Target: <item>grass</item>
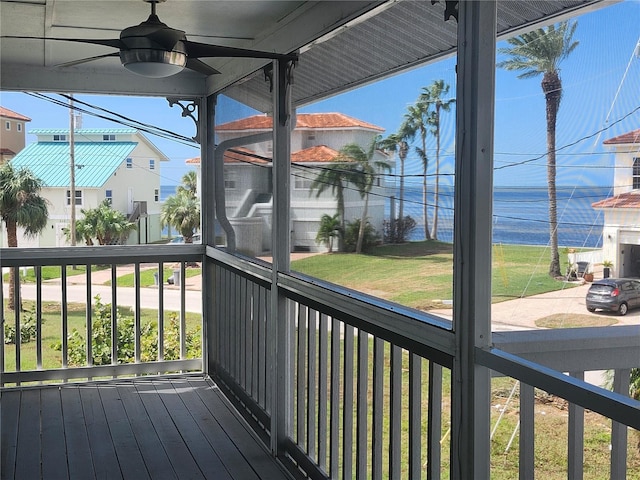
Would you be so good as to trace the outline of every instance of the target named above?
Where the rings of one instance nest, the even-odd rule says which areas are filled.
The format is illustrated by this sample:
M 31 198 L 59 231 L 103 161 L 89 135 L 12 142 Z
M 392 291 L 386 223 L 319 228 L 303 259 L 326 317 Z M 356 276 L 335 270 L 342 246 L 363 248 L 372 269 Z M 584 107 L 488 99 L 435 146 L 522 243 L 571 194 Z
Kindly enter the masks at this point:
M 53 346 L 61 341 L 62 335 L 60 303 L 52 302 L 43 302 L 42 306 L 43 310 L 42 341 L 43 369 L 50 369 L 61 368 L 62 362 L 62 356 L 61 351 L 57 351 Z M 86 327 L 86 312 L 84 304 L 69 303 L 67 310 L 68 333 L 75 328 L 85 337 Z M 20 346 L 21 359 L 20 366 L 22 370 L 36 370 L 36 341 L 31 341 Z M 16 366 L 15 357 L 15 345 L 5 343 L 5 371 L 15 371 Z M 201 315 L 187 312 L 186 316 L 187 330 L 191 331 L 202 323 Z M 141 309 L 141 325 L 157 321 L 157 310 Z M 23 305 L 24 310 L 20 322 L 24 321 L 25 313 L 34 308 L 34 302 L 24 300 Z M 133 313 L 129 307 L 120 307 L 119 311 L 122 316 L 132 317 Z M 13 323 L 14 315 L 13 311 L 6 310 L 5 321 L 9 324 Z M 165 322 L 168 322 L 170 311 L 165 311 Z
M 61 266 L 45 266 L 41 268 L 42 280 L 45 281 L 61 278 Z M 67 276 L 72 276 L 84 274 L 86 273 L 86 265 L 78 265 L 74 266 L 68 265 L 66 268 L 66 272 Z M 20 270 L 20 276 L 22 282 L 29 283 L 36 283 L 35 270 L 30 267 L 26 269 L 26 275 L 22 275 L 22 270 Z M 93 265 L 91 271 L 93 272 L 105 269 L 109 267 L 98 265 Z M 3 276 L 3 281 L 5 282 L 9 281 L 10 273 L 5 273 Z
M 156 285 L 154 275 L 159 270 L 156 268 L 140 270 L 140 286 L 144 288 Z M 117 287 L 134 287 L 134 273 L 130 273 L 117 277 Z M 201 268 L 190 267 L 185 269 L 185 274 L 187 278 L 193 277 L 201 274 Z M 162 278 L 164 282 L 173 275 L 175 269 L 168 267 L 164 267 Z M 111 281 L 107 281 L 103 285 L 111 285 Z
M 536 326 L 542 328 L 567 328 L 590 327 L 604 327 L 617 324 L 619 322 L 614 318 L 580 314 L 560 313 L 562 314 L 555 314 L 543 317 L 535 321 Z
M 377 247 L 371 253 L 358 255 L 337 253 L 313 256 L 291 262 L 293 270 L 404 305 L 423 310 L 444 307 L 443 300 L 452 299 L 453 275 L 453 253 L 451 244 L 426 240 L 399 245 Z M 492 282 L 492 302 L 498 302 L 557 290 L 566 285 L 548 275 L 548 251 L 545 247 L 513 245 L 495 245 L 493 255 Z

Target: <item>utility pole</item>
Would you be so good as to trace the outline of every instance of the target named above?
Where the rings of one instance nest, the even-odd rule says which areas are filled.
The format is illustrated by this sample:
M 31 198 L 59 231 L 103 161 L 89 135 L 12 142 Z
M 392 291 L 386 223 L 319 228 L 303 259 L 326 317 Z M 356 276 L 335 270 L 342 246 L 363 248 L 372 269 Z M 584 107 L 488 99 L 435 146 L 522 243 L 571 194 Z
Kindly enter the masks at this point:
M 75 170 L 74 134 L 75 126 L 75 116 L 73 106 L 73 97 L 72 93 L 69 97 L 70 127 L 69 141 L 70 151 L 70 200 L 71 214 L 70 227 L 71 245 L 76 246 L 76 216 Z

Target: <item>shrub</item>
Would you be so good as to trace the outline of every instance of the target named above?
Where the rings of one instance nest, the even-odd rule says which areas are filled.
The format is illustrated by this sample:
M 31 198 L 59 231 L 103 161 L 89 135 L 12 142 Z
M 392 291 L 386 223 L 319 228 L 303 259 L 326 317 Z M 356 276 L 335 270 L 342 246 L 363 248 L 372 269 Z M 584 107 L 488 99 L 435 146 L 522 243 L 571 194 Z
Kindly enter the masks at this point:
M 383 225 L 383 232 L 384 242 L 394 244 L 406 242 L 411 233 L 416 228 L 416 222 L 411 216 L 406 216 L 401 219 L 384 220 Z
M 28 343 L 28 342 L 36 338 L 37 330 L 37 323 L 35 315 L 35 311 L 33 308 L 24 314 L 25 321 L 20 323 L 20 344 Z M 10 324 L 5 321 L 4 328 L 4 344 L 16 344 L 16 331 L 15 324 Z
M 98 294 L 95 298 L 92 323 L 92 356 L 94 365 L 111 365 L 111 305 L 102 303 Z M 133 363 L 135 359 L 135 323 L 133 318 L 122 316 L 118 313 L 116 318 L 117 330 L 117 363 Z M 164 327 L 164 360 L 180 359 L 180 323 L 176 313 L 172 311 Z M 158 359 L 158 322 L 152 321 L 141 325 L 140 330 L 141 361 L 153 361 Z M 86 364 L 86 344 L 84 336 L 77 329 L 73 329 L 68 336 L 68 360 L 70 365 L 79 366 Z M 188 358 L 198 358 L 201 354 L 201 342 L 200 327 L 191 331 L 187 331 L 185 341 Z M 61 343 L 53 344 L 54 349 L 61 351 Z
M 358 219 L 348 223 L 345 229 L 344 242 L 344 248 L 346 252 L 355 252 L 360 226 L 360 220 Z M 379 237 L 376 231 L 368 221 L 365 226 L 362 248 L 362 252 L 366 252 L 379 243 Z

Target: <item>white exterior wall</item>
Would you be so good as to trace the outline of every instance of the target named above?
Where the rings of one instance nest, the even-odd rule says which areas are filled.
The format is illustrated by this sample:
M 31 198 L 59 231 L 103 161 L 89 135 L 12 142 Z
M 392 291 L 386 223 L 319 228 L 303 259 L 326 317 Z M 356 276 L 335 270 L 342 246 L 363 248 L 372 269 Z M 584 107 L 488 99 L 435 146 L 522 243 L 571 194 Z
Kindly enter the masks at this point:
M 637 149 L 632 149 L 628 146 L 616 147 L 615 158 L 614 181 L 614 190 L 613 194 L 617 195 L 628 192 L 632 190 L 632 171 L 634 157 L 640 157 L 640 154 Z

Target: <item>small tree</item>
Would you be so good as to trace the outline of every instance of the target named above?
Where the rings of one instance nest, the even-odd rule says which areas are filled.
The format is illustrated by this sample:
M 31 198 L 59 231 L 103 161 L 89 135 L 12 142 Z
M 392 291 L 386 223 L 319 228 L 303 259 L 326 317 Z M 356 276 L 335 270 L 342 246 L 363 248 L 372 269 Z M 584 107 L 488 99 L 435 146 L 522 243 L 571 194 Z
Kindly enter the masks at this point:
M 7 247 L 18 247 L 17 228 L 23 227 L 26 236 L 37 236 L 45 227 L 48 220 L 47 200 L 40 196 L 42 181 L 27 168 L 15 169 L 10 163 L 6 163 L 0 167 L 0 217 L 5 224 L 7 232 Z M 15 300 L 14 279 L 14 269 L 10 268 L 9 281 L 9 308 L 13 309 Z
M 184 191 L 180 191 L 176 195 L 168 197 L 162 207 L 161 214 L 161 219 L 163 226 L 169 225 L 175 228 L 184 237 L 185 243 L 192 243 L 194 234 L 200 227 L 200 205 L 198 199 L 194 196 Z
M 323 244 L 328 248 L 328 252 L 332 254 L 334 239 L 340 238 L 341 234 L 340 217 L 337 213 L 332 216 L 327 214 L 323 214 L 320 221 L 320 227 L 316 236 L 316 242 Z
M 98 207 L 91 209 L 82 209 L 80 213 L 84 216 L 76 224 L 76 240 L 83 240 L 88 245 L 94 245 L 94 239 L 101 245 L 108 245 L 121 244 L 127 239 L 131 232 L 135 231 L 137 227 L 134 222 L 129 222 L 125 214 L 113 209 L 108 199 L 104 199 Z M 70 236 L 70 229 L 65 229 L 66 236 Z

